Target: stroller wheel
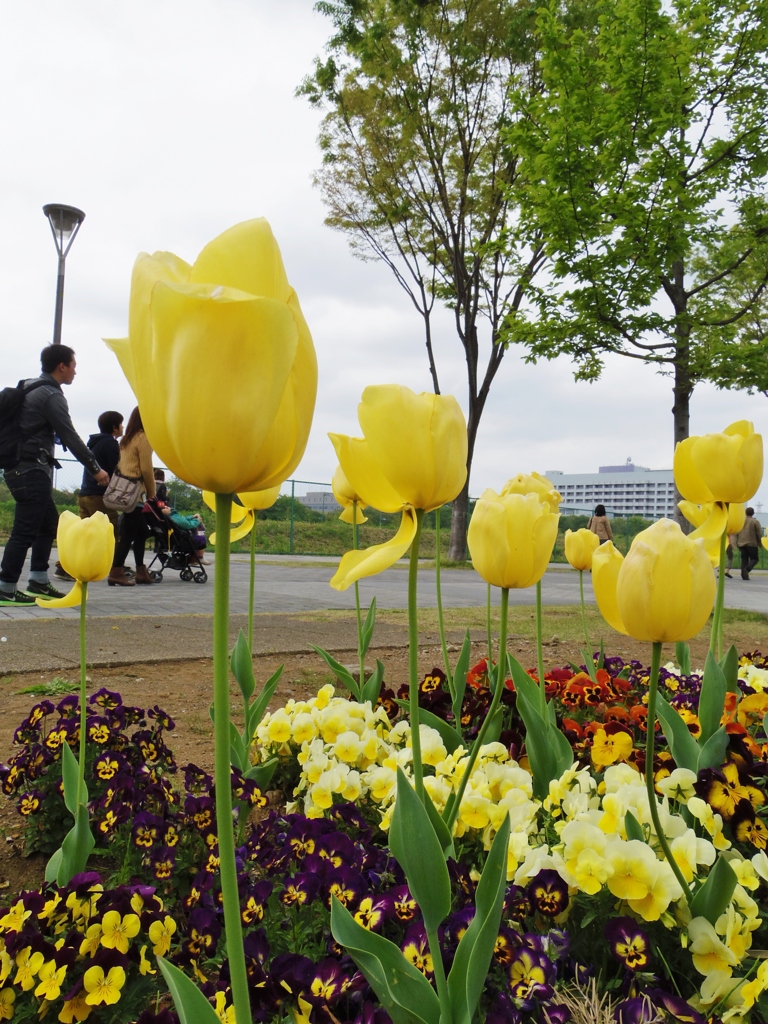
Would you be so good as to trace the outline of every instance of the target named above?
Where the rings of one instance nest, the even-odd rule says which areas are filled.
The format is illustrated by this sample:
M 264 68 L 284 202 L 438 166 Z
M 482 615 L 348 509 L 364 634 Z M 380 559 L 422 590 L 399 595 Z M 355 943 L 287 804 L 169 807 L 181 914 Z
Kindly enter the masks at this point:
M 206 571 L 202 570 L 194 573 L 194 582 L 199 584 L 203 584 L 207 582 L 208 578 Z
M 193 571 L 188 567 L 186 567 L 180 571 L 180 580 L 187 582 L 193 580 Z
M 150 570 L 150 576 L 154 583 L 159 583 L 163 581 L 163 575 L 162 571 Z

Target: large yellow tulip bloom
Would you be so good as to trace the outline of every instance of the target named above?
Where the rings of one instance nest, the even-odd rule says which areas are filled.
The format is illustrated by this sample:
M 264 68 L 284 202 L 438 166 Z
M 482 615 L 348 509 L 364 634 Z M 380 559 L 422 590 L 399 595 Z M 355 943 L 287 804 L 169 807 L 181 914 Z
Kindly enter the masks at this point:
M 255 527 L 256 517 L 256 512 L 270 508 L 276 501 L 279 495 L 280 484 L 264 490 L 238 493 L 236 496 L 238 500 L 232 502 L 230 513 L 230 520 L 233 525 L 230 531 L 230 544 L 245 536 Z M 216 508 L 216 498 L 214 493 L 209 491 L 203 491 L 203 498 L 208 507 L 215 512 Z M 210 535 L 209 541 L 213 546 L 216 542 L 216 532 Z
M 685 641 L 696 635 L 705 624 L 712 610 L 716 587 L 714 574 L 702 539 L 693 540 L 683 534 L 677 523 L 662 518 L 636 536 L 625 560 L 610 542 L 601 546 L 593 555 L 593 586 L 597 603 L 602 615 L 613 628 L 640 641 L 663 642 Z
M 678 489 L 684 498 L 697 505 L 715 501 L 738 503 L 749 501 L 759 488 L 763 473 L 763 452 L 762 435 L 755 433 L 752 422 L 738 421 L 725 428 L 723 432 L 700 436 L 691 436 L 677 445 L 674 457 L 674 476 Z
M 500 492 L 502 496 L 509 494 L 517 494 L 526 495 L 532 493 L 536 494 L 541 501 L 546 501 L 554 512 L 559 511 L 559 506 L 562 500 L 561 494 L 556 490 L 550 480 L 536 471 L 529 474 L 518 474 L 507 482 Z
M 131 288 L 128 338 L 108 340 L 137 398 L 147 436 L 159 457 L 179 478 L 216 494 L 262 490 L 282 483 L 298 465 L 306 445 L 313 414 L 317 382 L 317 365 L 312 341 L 294 290 L 289 286 L 278 247 L 266 219 L 256 219 L 233 226 L 207 245 L 192 266 L 169 253 L 141 254 L 134 265 Z
M 468 545 L 474 568 L 487 583 L 505 589 L 530 587 L 542 578 L 548 566 L 558 531 L 559 514 L 551 511 L 548 501 L 541 501 L 536 493 L 521 494 L 513 493 L 500 495 L 488 488 L 475 505 L 467 535 Z
M 330 585 L 343 591 L 356 580 L 380 572 L 394 564 L 410 548 L 417 531 L 416 509 L 430 511 L 457 497 L 466 481 L 467 437 L 464 416 L 456 399 L 451 395 L 417 394 L 402 385 L 379 385 L 365 388 L 357 413 L 365 438 L 353 438 L 345 435 L 329 434 L 350 489 L 367 505 L 385 512 L 403 511 L 401 525 L 395 537 L 385 544 L 345 554 Z
M 566 530 L 564 545 L 566 559 L 573 568 L 582 571 L 587 571 L 591 569 L 594 552 L 600 546 L 598 536 L 587 528 L 582 528 L 576 531 Z
M 363 514 L 363 509 L 367 506 L 352 488 L 343 471 L 341 465 L 338 465 L 332 479 L 332 490 L 335 498 L 343 510 L 338 518 L 351 525 L 364 523 L 368 521 Z
M 104 579 L 109 573 L 113 563 L 115 544 L 114 531 L 109 519 L 103 512 L 96 512 L 89 518 L 81 519 L 69 511 L 64 511 L 59 518 L 57 532 L 58 557 L 63 567 L 76 581 L 69 593 L 62 598 L 37 600 L 41 607 L 73 607 L 79 605 L 82 599 L 82 584 Z

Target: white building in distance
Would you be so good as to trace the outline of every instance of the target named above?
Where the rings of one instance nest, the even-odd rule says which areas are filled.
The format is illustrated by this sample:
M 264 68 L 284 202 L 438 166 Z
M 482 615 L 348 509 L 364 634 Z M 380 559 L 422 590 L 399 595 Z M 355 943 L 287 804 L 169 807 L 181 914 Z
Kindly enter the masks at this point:
M 664 470 L 653 470 L 633 464 L 629 458 L 626 464 L 615 466 L 601 466 L 597 473 L 574 474 L 557 471 L 547 471 L 546 475 L 562 496 L 561 513 L 582 512 L 591 514 L 597 504 L 603 504 L 608 514 L 617 516 L 636 515 L 657 518 L 675 516 L 675 487 L 672 469 Z

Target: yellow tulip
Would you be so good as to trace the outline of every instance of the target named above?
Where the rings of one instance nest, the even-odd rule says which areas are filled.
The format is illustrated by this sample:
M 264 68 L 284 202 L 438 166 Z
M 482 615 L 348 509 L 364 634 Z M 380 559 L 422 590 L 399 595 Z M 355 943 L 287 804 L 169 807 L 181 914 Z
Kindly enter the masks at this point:
M 592 561 L 594 553 L 599 546 L 599 539 L 597 535 L 588 529 L 583 528 L 574 532 L 570 530 L 566 530 L 564 543 L 566 559 L 574 569 L 585 571 L 592 569 Z
M 466 482 L 467 436 L 464 416 L 456 399 L 451 395 L 417 394 L 402 385 L 379 385 L 365 388 L 357 413 L 365 438 L 353 438 L 345 435 L 329 434 L 344 474 L 352 491 L 367 505 L 385 512 L 402 511 L 401 524 L 396 536 L 384 544 L 345 553 L 330 585 L 343 591 L 358 579 L 378 573 L 394 564 L 410 547 L 417 533 L 416 509 L 430 511 L 456 498 Z
M 693 540 L 683 534 L 677 523 L 662 518 L 636 536 L 625 560 L 610 542 L 601 546 L 593 555 L 593 586 L 600 613 L 614 629 L 642 641 L 663 642 L 685 641 L 696 635 L 705 624 L 712 610 L 715 594 L 715 577 L 702 539 Z
M 488 488 L 476 503 L 470 523 L 467 539 L 474 568 L 487 583 L 502 588 L 527 588 L 538 582 L 543 576 L 549 563 L 558 531 L 559 514 L 551 511 L 548 501 L 541 501 L 536 493 L 521 494 L 517 493 L 499 494 Z
M 102 580 L 109 574 L 113 562 L 115 545 L 114 531 L 109 519 L 103 512 L 96 512 L 89 518 L 81 519 L 69 511 L 64 511 L 59 518 L 57 532 L 58 557 L 63 567 L 75 580 L 75 584 L 65 597 L 56 599 L 39 599 L 37 603 L 42 607 L 73 607 L 79 605 L 82 599 L 82 584 Z
M 343 510 L 339 517 L 340 520 L 352 525 L 356 523 L 360 525 L 368 521 L 363 512 L 366 505 L 353 489 L 346 477 L 340 464 L 336 469 L 332 479 L 332 490 L 335 498 Z
M 674 457 L 674 476 L 678 489 L 684 498 L 693 503 L 704 504 L 714 501 L 737 503 L 749 501 L 759 488 L 763 473 L 763 451 L 762 436 L 754 431 L 752 422 L 738 421 L 728 426 L 723 432 L 700 436 L 691 436 L 677 445 Z
M 686 519 L 697 529 L 688 536 L 693 540 L 700 538 L 704 541 L 706 551 L 712 565 L 718 567 L 720 559 L 720 542 L 724 532 L 729 535 L 740 531 L 745 521 L 745 503 L 734 503 L 728 506 L 721 502 L 711 502 L 701 505 L 684 500 L 677 504 Z
M 549 479 L 539 473 L 533 472 L 529 474 L 518 474 L 507 482 L 501 490 L 501 495 L 514 494 L 520 494 L 524 495 L 532 493 L 536 494 L 541 501 L 546 501 L 554 511 L 558 511 L 562 498 Z
M 140 254 L 134 265 L 131 288 L 128 338 L 108 340 L 137 398 L 147 436 L 159 457 L 181 479 L 217 494 L 261 490 L 283 483 L 299 463 L 307 442 L 316 397 L 317 367 L 313 344 L 294 290 L 289 286 L 278 247 L 266 219 L 256 219 L 233 226 L 208 244 L 191 266 L 170 253 Z
M 254 528 L 256 520 L 256 512 L 270 508 L 276 501 L 279 495 L 281 484 L 261 491 L 239 492 L 236 496 L 238 500 L 231 503 L 230 518 L 233 527 L 230 531 L 230 544 L 245 536 Z M 208 491 L 203 491 L 203 498 L 206 504 L 212 511 L 216 512 L 216 504 L 215 493 Z M 216 542 L 216 532 L 210 535 L 209 541 L 213 546 Z

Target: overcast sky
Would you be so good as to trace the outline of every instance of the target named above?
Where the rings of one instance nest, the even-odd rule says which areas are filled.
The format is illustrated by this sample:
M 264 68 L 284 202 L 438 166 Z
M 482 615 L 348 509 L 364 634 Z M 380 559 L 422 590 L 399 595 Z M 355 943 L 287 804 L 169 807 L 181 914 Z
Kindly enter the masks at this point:
M 327 430 L 357 434 L 356 406 L 366 384 L 399 382 L 419 391 L 431 389 L 419 317 L 385 268 L 353 259 L 344 237 L 324 226 L 323 204 L 310 179 L 320 160 L 316 143 L 319 115 L 293 93 L 328 38 L 330 23 L 312 10 L 312 0 L 90 0 L 37 0 L 22 5 L 3 0 L 0 70 L 2 84 L 0 190 L 0 311 L 3 385 L 37 373 L 39 350 L 52 336 L 57 257 L 42 205 L 54 201 L 80 206 L 87 215 L 67 262 L 63 341 L 77 349 L 78 377 L 66 393 L 76 426 L 87 437 L 100 411 L 114 407 L 127 414 L 135 403 L 115 360 L 99 339 L 126 334 L 130 271 L 137 252 L 169 249 L 191 263 L 206 242 L 230 225 L 254 216 L 267 217 L 280 244 L 288 275 L 300 299 L 317 348 L 320 376 L 314 427 L 297 479 L 329 481 L 336 464 Z M 480 429 L 471 486 L 473 495 L 521 471 L 590 472 L 628 459 L 655 469 L 672 466 L 671 382 L 633 360 L 614 358 L 597 384 L 575 383 L 567 360 L 528 367 L 511 351 L 499 371 Z M 766 399 L 700 385 L 693 398 L 691 433 L 707 433 L 743 417 L 765 427 Z M 461 350 L 448 315 L 440 318 L 435 346 L 443 391 L 454 391 L 465 409 L 466 378 Z M 756 498 L 768 502 L 768 486 Z

